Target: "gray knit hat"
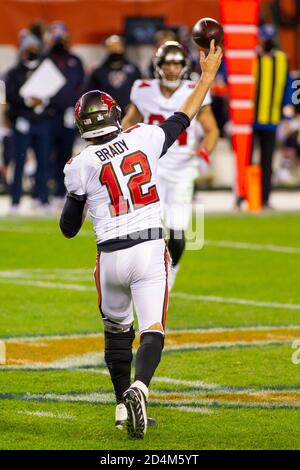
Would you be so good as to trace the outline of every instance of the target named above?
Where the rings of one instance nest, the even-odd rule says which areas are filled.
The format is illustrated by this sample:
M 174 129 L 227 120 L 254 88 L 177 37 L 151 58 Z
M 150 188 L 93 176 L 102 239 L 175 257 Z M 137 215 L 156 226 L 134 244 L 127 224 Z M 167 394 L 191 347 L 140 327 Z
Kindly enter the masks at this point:
M 29 32 L 23 36 L 20 40 L 20 44 L 19 48 L 21 53 L 27 50 L 32 47 L 34 47 L 40 49 L 41 49 L 42 45 L 39 39 L 34 35 Z

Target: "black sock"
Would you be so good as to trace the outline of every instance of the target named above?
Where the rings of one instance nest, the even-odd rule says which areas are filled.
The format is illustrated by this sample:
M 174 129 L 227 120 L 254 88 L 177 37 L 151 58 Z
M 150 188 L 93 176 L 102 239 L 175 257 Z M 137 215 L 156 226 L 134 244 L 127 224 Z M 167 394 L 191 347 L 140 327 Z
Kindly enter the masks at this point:
M 148 387 L 161 358 L 161 354 L 164 344 L 164 337 L 162 334 L 155 332 L 146 332 L 141 335 L 140 345 L 137 352 L 136 357 L 136 367 L 135 380 L 138 380 L 144 383 Z
M 130 385 L 130 384 L 132 353 L 132 345 L 135 335 L 133 328 L 131 328 L 127 333 L 113 333 L 105 331 L 105 360 L 110 373 L 111 379 L 114 387 L 117 403 L 122 402 L 122 396 L 124 392 Z

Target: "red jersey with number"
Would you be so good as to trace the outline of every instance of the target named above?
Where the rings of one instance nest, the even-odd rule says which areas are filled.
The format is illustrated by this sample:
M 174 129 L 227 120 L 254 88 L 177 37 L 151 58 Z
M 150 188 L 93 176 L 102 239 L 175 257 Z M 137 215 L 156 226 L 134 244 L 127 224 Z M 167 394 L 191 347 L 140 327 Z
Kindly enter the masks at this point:
M 177 90 L 168 98 L 163 95 L 160 88 L 160 81 L 157 79 L 149 80 L 137 80 L 134 84 L 131 93 L 131 101 L 138 109 L 147 124 L 159 124 L 165 120 L 178 110 L 191 93 L 195 87 L 196 83 L 189 80 L 183 80 Z M 177 140 L 159 162 L 158 170 L 158 174 L 174 181 L 182 179 L 184 170 L 188 172 L 193 168 L 197 167 L 197 157 L 194 156 L 194 151 L 197 146 L 198 141 L 203 137 L 203 131 L 201 134 L 201 127 L 197 120 L 193 119 L 190 126 L 181 134 Z M 209 91 L 202 105 L 202 107 L 211 103 L 211 97 Z
M 160 204 L 156 186 L 156 176 L 158 160 L 161 155 L 166 136 L 164 131 L 158 126 L 139 124 L 121 133 L 114 139 L 102 145 L 89 145 L 78 155 L 69 161 L 64 167 L 65 179 L 65 185 L 69 193 L 86 196 L 88 208 L 92 220 L 97 241 L 99 243 L 151 228 L 161 228 Z

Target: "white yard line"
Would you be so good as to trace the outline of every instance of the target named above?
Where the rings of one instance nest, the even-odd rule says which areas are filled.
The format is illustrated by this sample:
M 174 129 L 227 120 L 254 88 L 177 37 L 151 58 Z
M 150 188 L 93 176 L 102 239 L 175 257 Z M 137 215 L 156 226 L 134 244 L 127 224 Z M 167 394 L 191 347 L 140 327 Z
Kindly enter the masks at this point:
M 195 387 L 205 389 L 209 389 L 214 390 L 219 388 L 221 386 L 214 384 L 209 384 L 205 382 L 196 380 L 197 381 L 184 380 L 176 379 L 168 377 L 155 377 L 155 375 L 152 379 L 152 382 L 159 383 L 163 383 L 176 385 L 180 385 L 190 387 Z M 100 369 L 96 372 L 98 372 L 102 375 L 107 376 L 109 376 L 109 372 L 107 370 L 103 369 L 104 370 Z M 87 369 L 82 369 L 85 370 L 89 370 Z
M 213 413 L 212 409 L 207 408 L 203 407 L 182 406 L 169 406 L 168 409 L 179 411 L 194 413 L 209 414 L 213 414 Z
M 247 250 L 255 251 L 278 252 L 288 254 L 295 254 L 300 253 L 300 247 L 286 246 L 277 245 L 269 244 L 271 245 L 264 244 L 260 244 L 243 242 L 227 240 L 209 240 L 205 239 L 204 246 L 209 246 L 225 248 L 229 248 Z
M 38 287 L 50 289 L 61 289 L 65 290 L 84 291 L 88 291 L 95 292 L 95 288 L 91 286 L 85 286 L 77 284 L 52 283 L 50 282 L 36 281 L 16 279 L 10 279 L 0 278 L 0 283 L 3 284 L 10 284 L 28 286 Z
M 213 240 L 205 239 L 204 246 L 210 246 L 224 248 L 241 249 L 243 250 L 258 251 L 275 252 L 289 254 L 300 254 L 300 247 L 289 246 L 285 246 L 273 244 L 262 244 L 229 240 Z M 4 226 L 0 225 L 0 232 L 17 233 L 38 233 L 59 234 L 59 229 L 36 227 L 33 228 L 29 226 Z M 86 229 L 87 230 L 81 230 L 78 235 L 85 237 L 90 237 L 94 236 L 94 231 Z
M 250 299 L 245 299 L 226 297 L 214 296 L 194 295 L 185 293 L 177 292 L 172 292 L 171 295 L 172 298 L 178 298 L 186 300 L 192 300 L 202 302 L 209 302 L 224 303 L 242 305 L 259 307 L 266 308 L 282 309 L 295 310 L 300 310 L 300 304 L 293 304 L 273 302 L 252 300 Z
M 175 385 L 179 385 L 189 387 L 193 387 L 201 389 L 207 389 L 214 390 L 219 388 L 221 386 L 214 384 L 209 384 L 205 382 L 197 380 L 194 381 L 186 380 L 175 379 L 167 377 L 152 377 L 152 382 L 158 383 L 162 383 Z
M 14 272 L 4 271 L 0 272 L 0 279 L 13 279 L 26 280 L 33 281 L 38 280 L 39 282 L 44 280 L 47 281 L 67 281 L 71 282 L 75 281 L 77 283 L 83 283 L 88 282 L 89 284 L 94 276 L 91 269 L 87 274 L 81 273 L 68 274 L 67 276 L 63 274 L 50 274 L 29 272 L 29 273 Z
M 33 412 L 29 411 L 18 411 L 15 413 L 19 414 L 31 416 L 40 417 L 53 418 L 57 419 L 76 420 L 77 418 L 76 416 L 68 414 L 50 413 L 52 412 L 37 411 Z
M 100 352 L 95 353 L 89 353 L 76 356 L 67 356 L 60 360 L 49 362 L 31 362 L 27 360 L 19 360 L 17 364 L 0 365 L 0 371 L 5 369 L 22 370 L 71 370 L 90 371 L 94 373 L 98 373 L 104 375 L 102 371 L 95 369 L 105 366 L 104 354 Z M 272 346 L 278 346 L 291 345 L 292 340 L 275 340 L 249 341 L 239 341 L 225 342 L 205 343 L 201 344 L 197 343 L 188 343 L 183 345 L 173 346 L 166 346 L 164 351 L 174 353 L 188 351 L 186 352 L 205 350 L 224 350 L 241 348 Z M 174 379 L 157 378 L 157 382 L 170 383 L 180 385 L 192 386 L 192 383 L 188 381 L 182 381 Z M 210 386 L 200 381 L 197 386 L 204 388 L 210 388 Z
M 25 360 L 20 362 L 19 364 L 3 365 L 0 366 L 0 371 L 5 369 L 24 370 L 72 370 L 79 369 L 83 367 L 102 367 L 105 365 L 103 352 L 96 352 L 94 353 L 88 353 L 76 356 L 74 355 L 65 357 L 61 359 L 50 362 L 37 362 L 31 365 Z
M 288 345 L 292 343 L 292 339 L 281 340 L 273 339 L 268 340 L 248 341 L 240 341 L 232 341 L 220 342 L 222 341 L 205 343 L 200 344 L 196 342 L 190 341 L 192 342 L 183 345 L 173 346 L 166 346 L 166 351 L 187 351 L 195 349 L 195 350 L 204 349 L 202 350 L 215 349 L 228 349 L 240 347 L 254 347 L 278 345 Z
M 0 277 L 15 277 L 24 276 L 29 277 L 33 275 L 45 275 L 43 276 L 50 275 L 48 276 L 60 275 L 67 276 L 72 275 L 88 274 L 93 272 L 93 268 L 92 267 L 88 268 L 83 268 L 79 269 L 75 268 L 74 269 L 56 268 L 32 268 L 20 269 L 4 270 L 0 270 Z
M 67 401 L 74 402 L 101 403 L 115 403 L 115 397 L 113 393 L 104 393 L 94 392 L 96 393 L 78 394 L 58 394 L 54 393 L 42 394 L 33 394 L 29 393 L 25 395 L 25 399 L 41 400 L 48 401 L 69 402 Z
M 41 341 L 41 342 L 49 340 L 75 339 L 80 338 L 87 338 L 91 337 L 92 338 L 99 337 L 99 338 L 104 336 L 102 332 L 99 332 L 95 333 L 89 333 L 67 334 L 57 334 L 41 336 L 41 335 L 34 336 L 30 335 L 28 336 L 12 337 L 4 338 L 5 343 L 14 342 L 34 342 Z
M 179 298 L 185 300 L 192 300 L 202 302 L 224 303 L 265 308 L 281 309 L 296 310 L 294 311 L 300 310 L 300 304 L 294 304 L 263 301 L 228 297 L 212 296 L 196 295 L 179 292 L 171 292 L 171 298 Z M 59 289 L 85 292 L 95 292 L 95 288 L 91 286 L 85 286 L 77 284 L 54 283 L 41 281 L 37 281 L 17 279 L 10 278 L 8 279 L 0 277 L 0 284 L 8 284 L 28 286 L 52 289 Z
M 50 362 L 31 362 L 27 360 L 20 360 L 13 364 L 1 365 L 0 370 L 9 369 L 32 370 L 44 370 L 48 369 L 57 370 L 73 370 L 90 371 L 94 373 L 98 373 L 104 375 L 108 374 L 102 369 L 97 370 L 96 368 L 102 368 L 105 364 L 103 352 L 92 352 L 78 355 L 68 355 L 60 359 Z M 191 342 L 183 345 L 166 345 L 166 352 L 179 352 L 197 350 L 229 349 L 241 347 L 251 347 L 278 346 L 291 345 L 292 339 L 279 340 L 281 339 L 276 339 L 252 341 L 219 341 L 208 343 Z M 182 385 L 191 386 L 195 384 L 188 381 L 182 381 L 175 379 L 169 379 L 165 378 L 158 378 L 156 382 L 170 383 L 177 385 Z M 199 381 L 196 385 L 201 388 L 215 388 L 214 384 L 209 384 Z M 93 368 L 91 369 L 82 369 L 84 368 Z M 11 340 L 6 341 L 10 342 Z
M 49 368 L 62 369 L 62 370 L 67 369 L 71 369 L 83 367 L 103 367 L 105 363 L 104 360 L 104 352 L 93 352 L 91 353 L 87 353 L 76 356 L 74 355 L 65 357 L 61 359 L 52 362 L 48 364 Z M 47 366 L 44 362 L 44 368 Z
M 287 325 L 268 325 L 246 326 L 227 327 L 207 328 L 174 329 L 167 329 L 166 334 L 170 334 L 174 333 L 176 334 L 211 333 L 216 333 L 242 331 L 265 331 L 293 329 L 299 329 L 300 325 L 295 325 L 289 324 Z M 69 339 L 86 338 L 90 337 L 92 338 L 99 337 L 99 338 L 105 335 L 101 332 L 96 332 L 94 333 L 86 333 L 66 334 L 40 335 L 34 336 L 30 335 L 24 336 L 18 336 L 2 338 L 6 343 L 13 342 L 32 342 L 52 340 Z
M 195 392 L 188 392 L 173 391 L 167 392 L 155 390 L 150 398 L 151 404 L 155 404 L 166 407 L 170 407 L 175 410 L 191 412 L 193 410 L 200 413 L 208 407 L 217 405 L 233 407 L 248 407 L 281 408 L 285 406 L 293 408 L 299 408 L 299 404 L 287 402 L 283 402 L 279 403 L 272 401 L 272 395 L 270 398 L 263 396 L 260 402 L 251 400 L 251 395 L 259 393 L 274 392 L 271 390 L 249 390 L 228 390 L 230 395 L 235 394 L 236 400 L 232 401 L 228 401 L 226 395 L 226 391 L 224 391 L 224 396 L 216 400 L 213 394 L 210 396 L 205 396 L 205 394 L 195 397 Z M 65 393 L 67 394 L 51 393 L 45 394 L 41 393 L 11 394 L 10 398 L 24 401 L 55 402 L 62 402 L 106 404 L 115 405 L 115 398 L 113 393 L 101 392 L 94 392 L 90 393 Z M 239 396 L 249 392 L 249 400 L 241 403 Z M 280 394 L 295 394 L 294 390 L 280 391 L 277 392 Z M 168 401 L 168 395 L 177 394 L 176 400 L 172 399 Z M 63 414 L 61 419 L 68 419 Z M 222 393 L 223 389 L 215 393 Z M 51 417 L 59 417 L 56 415 Z

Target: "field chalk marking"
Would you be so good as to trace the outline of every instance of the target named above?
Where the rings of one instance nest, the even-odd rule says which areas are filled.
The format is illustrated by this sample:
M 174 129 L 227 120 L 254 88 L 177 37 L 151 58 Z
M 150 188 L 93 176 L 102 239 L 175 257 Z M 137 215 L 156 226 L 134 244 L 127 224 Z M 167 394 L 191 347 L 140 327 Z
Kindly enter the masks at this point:
M 17 414 L 28 415 L 28 416 L 43 417 L 49 418 L 62 419 L 73 420 L 77 419 L 77 417 L 72 415 L 67 414 L 51 413 L 52 412 L 37 411 L 33 412 L 29 411 L 17 411 Z
M 0 340 L 0 365 L 5 365 L 6 363 L 6 346 L 4 341 Z
M 227 240 L 205 240 L 204 245 L 208 246 L 224 248 L 238 249 L 254 251 L 275 252 L 289 254 L 300 254 L 300 247 L 286 246 L 276 245 L 270 244 L 260 244 L 243 242 Z
M 180 292 L 171 292 L 171 298 L 179 298 L 185 300 L 193 300 L 203 302 L 225 303 L 239 305 L 251 306 L 265 308 L 294 310 L 296 311 L 300 310 L 300 304 L 294 304 L 274 302 L 253 300 L 251 299 L 246 299 L 227 297 L 216 296 L 196 295 Z M 70 290 L 82 292 L 95 292 L 95 288 L 91 286 L 87 286 L 76 284 L 57 283 L 40 281 L 36 281 L 8 278 L 1 278 L 1 272 L 0 275 L 0 284 L 19 285 L 28 286 L 51 289 L 57 289 Z

